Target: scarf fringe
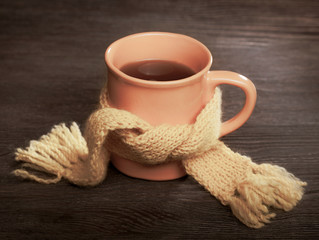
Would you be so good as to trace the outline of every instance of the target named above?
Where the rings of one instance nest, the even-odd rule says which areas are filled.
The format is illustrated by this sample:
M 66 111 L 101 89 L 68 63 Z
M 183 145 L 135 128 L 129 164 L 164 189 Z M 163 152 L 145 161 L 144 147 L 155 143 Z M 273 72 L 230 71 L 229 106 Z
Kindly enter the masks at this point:
M 303 187 L 307 185 L 307 183 L 300 180 L 283 168 L 275 165 L 265 164 L 258 165 L 254 164 L 251 172 L 250 172 L 245 180 L 238 184 L 234 196 L 232 196 L 228 203 L 230 206 L 234 215 L 247 226 L 254 228 L 261 228 L 265 223 L 269 223 L 271 218 L 275 217 L 276 213 L 270 213 L 269 206 L 287 211 L 291 210 L 302 198 L 304 191 Z
M 50 132 L 46 135 L 44 135 L 38 140 L 31 141 L 29 146 L 25 149 L 18 148 L 15 153 L 15 159 L 18 161 L 22 161 L 27 162 L 23 164 L 21 169 L 17 169 L 13 171 L 14 175 L 27 179 L 33 180 L 45 184 L 57 183 L 61 180 L 62 176 L 66 177 L 70 171 L 79 161 L 87 159 L 88 155 L 88 150 L 86 141 L 82 135 L 78 125 L 74 122 L 72 122 L 71 126 L 67 127 L 64 123 L 54 126 Z M 26 168 L 56 176 L 53 178 L 49 178 L 38 176 L 33 173 L 35 171 L 28 171 Z

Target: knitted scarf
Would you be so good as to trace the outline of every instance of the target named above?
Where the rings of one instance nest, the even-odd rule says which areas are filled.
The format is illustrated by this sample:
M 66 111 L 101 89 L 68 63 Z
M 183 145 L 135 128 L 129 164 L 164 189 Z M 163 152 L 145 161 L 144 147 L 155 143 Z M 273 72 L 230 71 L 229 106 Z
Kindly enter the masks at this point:
M 234 215 L 248 227 L 259 228 L 276 215 L 270 212 L 269 206 L 287 211 L 293 208 L 302 197 L 303 193 L 303 187 L 307 184 L 301 181 L 283 168 L 274 165 L 253 163 L 250 158 L 234 152 L 218 139 L 221 125 L 221 91 L 217 88 L 213 97 L 197 117 L 195 123 L 175 126 L 167 125 L 153 126 L 136 116 L 126 111 L 110 107 L 107 100 L 107 92 L 105 86 L 100 95 L 100 107 L 90 115 L 86 124 L 84 138 L 77 124 L 73 122 L 69 128 L 64 124 L 54 126 L 50 133 L 41 137 L 38 141 L 31 141 L 30 146 L 25 149 L 16 149 L 16 160 L 25 162 L 20 169 L 13 171 L 15 175 L 42 183 L 57 183 L 62 177 L 79 186 L 94 186 L 100 183 L 105 179 L 110 158 L 110 153 L 114 153 L 120 156 L 140 163 L 154 165 L 174 161 L 181 161 L 188 173 L 224 205 L 229 205 Z M 54 174 L 54 178 L 39 177 L 33 170 Z

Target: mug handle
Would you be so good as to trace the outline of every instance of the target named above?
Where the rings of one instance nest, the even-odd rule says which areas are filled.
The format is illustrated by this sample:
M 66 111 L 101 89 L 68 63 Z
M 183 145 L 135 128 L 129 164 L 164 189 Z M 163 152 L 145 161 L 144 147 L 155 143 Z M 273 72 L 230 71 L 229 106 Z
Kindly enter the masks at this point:
M 256 93 L 256 89 L 254 85 L 251 80 L 250 80 L 244 76 L 234 72 L 228 71 L 209 71 L 207 76 L 209 85 L 210 85 L 210 89 L 215 89 L 218 85 L 223 84 L 227 84 L 236 86 L 242 89 L 246 96 L 246 100 L 244 106 L 239 113 L 232 118 L 222 123 L 221 128 L 220 137 L 221 137 L 234 131 L 243 125 L 247 121 L 251 114 L 255 106 L 257 94 Z

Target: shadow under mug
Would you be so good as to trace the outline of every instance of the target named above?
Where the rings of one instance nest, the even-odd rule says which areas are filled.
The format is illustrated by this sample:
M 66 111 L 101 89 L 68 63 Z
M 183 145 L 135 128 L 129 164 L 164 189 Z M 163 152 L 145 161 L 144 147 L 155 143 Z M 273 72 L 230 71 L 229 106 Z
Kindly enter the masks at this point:
M 228 71 L 209 71 L 212 64 L 212 56 L 207 47 L 195 39 L 181 34 L 161 32 L 146 32 L 127 36 L 116 41 L 109 46 L 105 53 L 105 59 L 108 70 L 108 78 L 107 83 L 109 104 L 113 107 L 131 112 L 155 126 L 165 123 L 173 125 L 182 124 L 191 124 L 195 122 L 197 116 L 213 96 L 215 87 L 221 84 L 228 84 L 236 86 L 242 89 L 246 96 L 245 105 L 238 114 L 229 120 L 222 123 L 220 136 L 223 136 L 235 130 L 245 123 L 253 111 L 256 100 L 256 90 L 254 84 L 247 78 L 237 73 Z M 152 81 L 135 78 L 124 73 L 119 69 L 127 64 L 148 59 L 167 60 L 184 64 L 193 70 L 195 74 L 187 78 L 170 81 Z M 137 178 L 157 181 L 177 179 L 187 174 L 181 162 L 171 162 L 153 166 L 140 164 L 113 154 L 111 158 L 112 163 L 119 171 L 129 176 Z

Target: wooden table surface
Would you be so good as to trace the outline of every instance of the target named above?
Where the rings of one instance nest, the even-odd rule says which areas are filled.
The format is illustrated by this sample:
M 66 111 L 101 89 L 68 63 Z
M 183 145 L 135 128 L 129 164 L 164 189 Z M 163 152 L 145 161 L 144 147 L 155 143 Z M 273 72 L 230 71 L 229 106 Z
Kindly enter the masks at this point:
M 313 239 L 319 236 L 319 76 L 318 64 L 319 56 L 318 38 L 319 16 L 319 2 L 306 0 L 281 0 L 255 1 L 251 0 L 203 1 L 145 1 L 83 1 L 1 0 L 0 5 L 0 234 L 0 239 L 268 239 Z M 76 121 L 83 126 L 87 117 L 97 107 L 99 91 L 105 80 L 106 72 L 104 53 L 108 45 L 116 39 L 130 34 L 145 31 L 162 31 L 182 33 L 198 39 L 210 49 L 214 57 L 213 70 L 229 70 L 238 72 L 252 79 L 257 88 L 258 96 L 256 107 L 249 121 L 239 130 L 222 138 L 225 143 L 233 149 L 249 156 L 257 163 L 269 163 L 278 164 L 308 183 L 304 197 L 295 209 L 287 213 L 279 211 L 272 223 L 258 230 L 247 228 L 233 216 L 229 208 L 223 206 L 190 177 L 164 182 L 143 181 L 125 176 L 111 166 L 106 180 L 99 186 L 92 188 L 78 188 L 64 180 L 54 185 L 45 185 L 17 178 L 10 173 L 20 165 L 14 161 L 14 150 L 18 147 L 26 147 L 31 139 L 37 139 L 57 123 Z M 230 118 L 243 106 L 244 94 L 234 87 L 223 87 L 224 119 Z

